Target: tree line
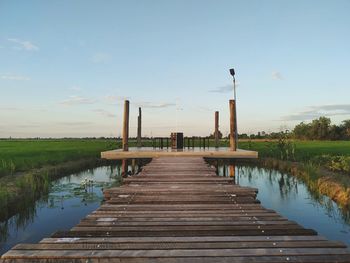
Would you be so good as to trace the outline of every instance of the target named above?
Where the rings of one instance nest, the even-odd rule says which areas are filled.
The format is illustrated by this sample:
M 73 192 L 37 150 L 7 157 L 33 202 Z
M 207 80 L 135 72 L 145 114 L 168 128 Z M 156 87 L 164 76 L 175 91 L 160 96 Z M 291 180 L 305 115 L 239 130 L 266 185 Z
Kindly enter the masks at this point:
M 283 135 L 288 135 L 289 138 L 293 138 L 303 140 L 350 140 L 350 119 L 342 121 L 339 125 L 332 124 L 330 118 L 324 117 L 320 117 L 307 123 L 306 122 L 302 122 L 296 125 L 292 131 L 287 130 L 279 132 L 266 133 L 262 131 L 255 134 L 247 135 L 249 134 L 240 134 L 238 138 L 245 139 L 279 139 Z
M 296 126 L 293 130 L 293 135 L 296 139 L 313 140 L 346 140 L 350 139 L 350 120 L 344 120 L 341 124 L 337 125 L 336 124 L 332 124 L 330 118 L 325 117 L 321 117 L 313 120 L 309 123 L 302 122 Z

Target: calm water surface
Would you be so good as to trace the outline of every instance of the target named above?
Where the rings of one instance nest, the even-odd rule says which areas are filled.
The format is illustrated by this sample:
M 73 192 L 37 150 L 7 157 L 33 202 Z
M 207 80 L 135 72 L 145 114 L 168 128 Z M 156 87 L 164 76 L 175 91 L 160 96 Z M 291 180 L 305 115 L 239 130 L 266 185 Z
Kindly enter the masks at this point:
M 260 189 L 257 197 L 264 207 L 275 210 L 283 216 L 298 223 L 306 228 L 311 228 L 315 230 L 320 234 L 331 240 L 337 240 L 345 243 L 350 247 L 350 213 L 349 209 L 341 209 L 337 204 L 327 197 L 311 192 L 303 182 L 295 177 L 287 174 L 272 170 L 242 165 L 236 165 L 235 169 L 236 173 L 235 182 L 243 186 L 248 186 Z M 218 174 L 221 176 L 229 176 L 229 165 L 219 164 Z
M 49 194 L 36 202 L 34 206 L 11 218 L 6 222 L 0 222 L 0 229 L 1 227 L 0 255 L 8 250 L 18 243 L 37 243 L 43 238 L 48 237 L 53 233 L 59 230 L 68 230 L 80 222 L 80 220 L 99 207 L 103 199 L 102 188 L 113 185 L 117 185 L 120 181 L 120 170 L 118 166 L 107 166 L 93 169 L 68 176 L 53 182 L 52 187 Z
M 69 230 L 88 214 L 97 209 L 103 201 L 102 188 L 120 184 L 120 167 L 115 165 L 97 168 L 68 176 L 54 182 L 49 194 L 36 202 L 34 206 L 11 218 L 6 222 L 0 222 L 0 255 L 18 243 L 35 243 L 59 230 Z M 331 199 L 310 192 L 304 183 L 296 178 L 276 171 L 243 165 L 236 165 L 236 173 L 235 182 L 243 186 L 255 187 L 259 189 L 258 198 L 266 208 L 274 209 L 283 216 L 295 221 L 307 228 L 312 228 L 329 239 L 342 241 L 350 246 L 350 220 L 349 210 L 341 210 Z M 218 176 L 229 176 L 228 165 L 220 163 L 218 167 Z M 85 182 L 90 180 L 94 183 L 83 186 Z

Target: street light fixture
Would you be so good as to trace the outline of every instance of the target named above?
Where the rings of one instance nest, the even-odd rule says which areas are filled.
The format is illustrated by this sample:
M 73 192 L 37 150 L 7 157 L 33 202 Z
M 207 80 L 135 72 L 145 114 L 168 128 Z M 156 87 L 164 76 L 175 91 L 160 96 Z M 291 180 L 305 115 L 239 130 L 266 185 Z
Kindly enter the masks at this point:
M 235 76 L 235 72 L 234 68 L 231 68 L 229 71 L 231 75 L 233 78 L 233 88 L 234 92 L 235 108 L 236 106 L 235 113 L 235 136 L 236 146 L 238 149 L 238 138 L 237 121 L 237 109 L 236 92 Z

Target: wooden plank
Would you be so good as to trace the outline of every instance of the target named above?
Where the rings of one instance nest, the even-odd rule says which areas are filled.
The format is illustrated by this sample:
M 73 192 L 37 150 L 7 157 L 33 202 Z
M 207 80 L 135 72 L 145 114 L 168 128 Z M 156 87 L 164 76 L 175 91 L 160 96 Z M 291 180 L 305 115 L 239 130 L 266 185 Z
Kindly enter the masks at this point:
M 29 244 L 20 244 L 14 247 L 15 250 L 122 250 L 151 250 L 174 249 L 227 249 L 250 248 L 327 248 L 347 248 L 342 242 L 320 241 L 305 241 L 293 242 L 289 241 L 273 242 L 264 240 L 266 241 L 238 242 L 200 242 L 194 243 L 182 242 L 172 242 L 168 243 L 162 242 L 140 243 L 106 243 L 102 242 L 88 243 L 51 243 Z
M 111 250 L 72 250 L 65 250 L 61 253 L 57 250 L 39 250 L 35 249 L 29 250 L 11 250 L 5 254 L 7 258 L 12 258 L 19 255 L 23 256 L 23 255 L 42 258 L 49 257 L 56 258 L 60 257 L 67 258 L 92 258 L 105 257 L 107 256 L 112 258 L 133 257 L 152 257 L 154 258 L 163 257 L 167 258 L 172 257 L 227 257 L 260 256 L 279 256 L 316 255 L 344 255 L 350 257 L 350 253 L 348 250 L 341 248 L 286 248 L 282 249 L 278 248 L 269 248 L 271 249 L 264 248 L 242 249 L 170 249 L 158 250 Z
M 309 236 L 201 236 L 179 237 L 124 237 L 116 237 L 96 238 L 98 237 L 86 238 L 45 238 L 39 243 L 106 243 L 139 243 L 168 242 L 183 243 L 187 242 L 191 243 L 206 242 L 260 242 L 264 241 L 279 242 L 285 242 L 314 241 L 327 241 L 325 237 L 321 236 L 311 235 Z
M 2 262 L 99 262 L 126 262 L 130 263 L 147 262 L 193 262 L 197 263 L 218 262 L 349 262 L 350 252 L 343 243 L 327 241 L 324 237 L 319 237 L 314 230 L 306 229 L 294 222 L 282 217 L 273 210 L 262 207 L 256 199 L 257 189 L 234 185 L 230 179 L 217 177 L 214 170 L 206 165 L 202 159 L 189 157 L 187 158 L 165 158 L 155 159 L 137 176 L 124 180 L 123 186 L 106 190 L 105 195 L 107 202 L 89 215 L 69 231 L 59 231 L 53 234 L 51 238 L 45 238 L 38 244 L 19 244 L 2 256 Z

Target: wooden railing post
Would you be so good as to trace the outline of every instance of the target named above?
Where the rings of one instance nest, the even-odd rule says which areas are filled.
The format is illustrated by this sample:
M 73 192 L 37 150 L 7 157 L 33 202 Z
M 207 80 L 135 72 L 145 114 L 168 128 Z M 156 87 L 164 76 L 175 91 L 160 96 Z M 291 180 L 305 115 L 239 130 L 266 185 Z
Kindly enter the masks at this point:
M 235 100 L 231 100 L 229 101 L 230 113 L 230 148 L 232 151 L 236 151 L 237 147 L 235 146 L 237 145 L 236 138 L 236 131 L 237 131 L 236 127 L 236 123 L 235 116 L 236 118 L 235 111 L 236 111 L 235 104 Z
M 215 135 L 214 133 L 215 139 L 215 147 L 219 147 L 219 111 L 215 111 Z
M 137 130 L 137 146 L 140 147 L 142 146 L 141 139 L 141 132 L 142 116 L 141 107 L 139 107 L 138 123 Z
M 128 146 L 129 128 L 129 101 L 127 100 L 125 100 L 124 105 L 124 111 L 123 128 L 123 149 L 124 151 L 128 151 Z

